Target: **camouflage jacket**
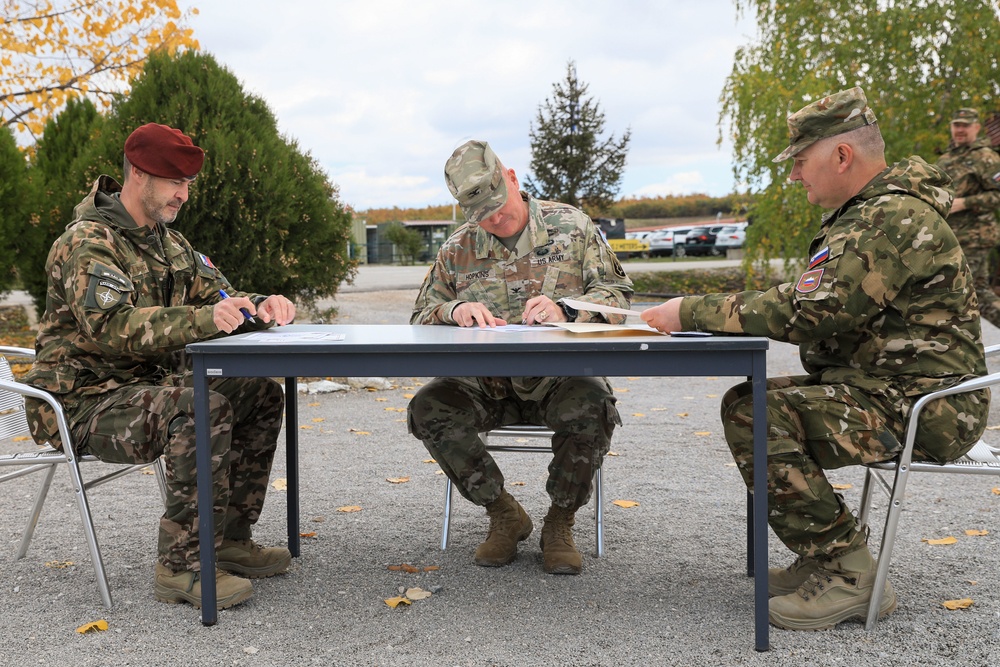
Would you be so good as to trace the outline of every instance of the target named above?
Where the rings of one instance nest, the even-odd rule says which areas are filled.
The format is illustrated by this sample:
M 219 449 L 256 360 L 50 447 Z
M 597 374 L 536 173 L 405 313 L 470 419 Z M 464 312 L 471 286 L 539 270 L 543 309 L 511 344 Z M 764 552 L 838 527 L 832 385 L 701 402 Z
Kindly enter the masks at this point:
M 411 318 L 411 324 L 455 324 L 452 313 L 462 302 L 481 302 L 495 315 L 511 323 L 520 323 L 526 301 L 534 296 L 547 295 L 555 301 L 568 297 L 599 304 L 628 308 L 633 291 L 632 284 L 618 260 L 590 218 L 577 209 L 564 204 L 539 200 L 522 193 L 529 208 L 529 221 L 511 252 L 495 237 L 476 225 L 463 224 L 443 245 L 419 292 Z M 513 384 L 522 398 L 538 397 L 544 390 L 542 378 L 520 378 Z M 575 321 L 608 321 L 621 324 L 625 317 L 580 310 Z
M 213 321 L 213 305 L 220 300 L 219 289 L 226 289 L 230 296 L 264 297 L 235 290 L 206 256 L 196 253 L 180 232 L 160 226 L 154 231 L 136 224 L 119 200 L 120 185 L 108 176 L 100 176 L 87 197 L 74 209 L 75 218 L 52 246 L 46 264 L 48 283 L 45 314 L 41 317 L 34 364 L 24 381 L 59 396 L 68 408 L 81 398 L 102 394 L 127 384 L 156 382 L 176 370 L 177 352 L 189 343 L 222 335 Z
M 915 156 L 888 167 L 843 206 L 825 216 L 819 234 L 813 239 L 806 271 L 795 281 L 768 290 L 684 298 L 680 315 L 685 328 L 763 336 L 798 344 L 803 367 L 810 373 L 817 373 L 822 384 L 846 384 L 898 399 L 920 395 L 986 372 L 977 302 L 970 271 L 953 232 L 943 219 L 952 200 L 945 174 Z
M 956 198 L 965 198 L 966 209 L 948 217 L 948 221 L 964 248 L 993 248 L 1000 240 L 1000 227 L 997 222 L 996 213 L 1000 208 L 1000 156 L 991 147 L 990 140 L 982 138 L 969 145 L 953 146 L 938 159 L 937 165 L 949 175 L 952 181 L 951 187 Z

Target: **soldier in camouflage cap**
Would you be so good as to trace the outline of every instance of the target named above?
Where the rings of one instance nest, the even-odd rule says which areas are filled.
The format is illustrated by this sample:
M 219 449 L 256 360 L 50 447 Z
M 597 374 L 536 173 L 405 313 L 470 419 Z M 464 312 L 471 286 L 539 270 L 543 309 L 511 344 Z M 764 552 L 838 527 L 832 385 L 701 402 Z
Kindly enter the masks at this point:
M 207 256 L 197 253 L 180 233 L 168 227 L 187 200 L 189 186 L 203 166 L 204 152 L 179 130 L 153 123 L 137 128 L 126 141 L 123 185 L 103 175 L 75 210 L 75 218 L 51 247 L 46 266 L 48 281 L 45 309 L 36 342 L 36 360 L 24 381 L 59 397 L 79 451 L 114 463 L 148 463 L 163 457 L 168 486 L 165 512 L 160 522 L 154 594 L 160 602 L 201 604 L 193 390 L 190 372 L 177 363 L 186 344 L 235 332 L 286 324 L 294 318 L 295 306 L 285 297 L 236 291 Z M 292 558 L 286 548 L 260 548 L 250 536 L 262 508 L 283 411 L 282 387 L 268 378 L 215 378 L 210 383 L 210 414 L 217 557 L 217 596 L 220 609 L 240 603 L 252 595 L 250 579 L 286 572 Z M 44 402 L 28 400 L 29 423 L 36 442 L 61 446 L 54 416 Z M 245 323 L 241 307 L 257 320 Z M 220 289 L 228 290 L 232 298 L 220 300 Z
M 504 167 L 485 141 L 469 141 L 457 149 L 445 165 L 445 181 L 468 219 L 442 246 L 418 294 L 411 324 L 493 327 L 509 323 L 540 324 L 567 320 L 623 322 L 623 316 L 573 310 L 561 301 L 570 298 L 623 308 L 629 305 L 633 285 L 591 219 L 574 207 L 536 199 L 520 191 L 515 171 Z M 409 431 L 419 438 L 465 498 L 486 508 L 491 523 L 487 538 L 476 550 L 474 561 L 482 566 L 502 566 L 516 558 L 517 545 L 532 533 L 532 520 L 504 487 L 504 476 L 478 435 L 500 426 L 517 423 L 541 424 L 554 430 L 547 488 L 552 502 L 541 532 L 544 569 L 549 573 L 578 574 L 583 564 L 571 534 L 576 510 L 590 500 L 593 476 L 608 451 L 614 426 L 621 423 L 612 389 L 605 378 L 575 377 L 485 377 L 481 378 L 437 378 L 420 388 L 408 408 Z
M 947 218 L 965 254 L 974 278 L 981 316 L 994 325 L 1000 327 L 1000 302 L 992 288 L 991 254 L 1000 242 L 1000 226 L 997 221 L 997 213 L 1000 208 L 1000 156 L 994 151 L 988 138 L 978 136 L 981 128 L 978 111 L 973 108 L 961 108 L 954 112 L 950 125 L 952 141 L 948 149 L 936 163 L 952 178 L 951 188 L 955 196 Z
M 946 174 L 914 156 L 887 167 L 881 135 L 859 88 L 826 97 L 788 118 L 794 145 L 781 154 L 795 158 L 789 179 L 802 183 L 810 202 L 829 210 L 813 243 L 805 270 L 795 281 L 762 291 L 677 298 L 643 312 L 643 320 L 663 331 L 687 329 L 764 336 L 797 345 L 806 375 L 767 379 L 769 523 L 777 536 L 799 556 L 791 567 L 769 572 L 770 621 L 782 628 L 812 630 L 827 628 L 851 617 L 865 617 L 873 588 L 875 564 L 866 544 L 867 534 L 824 475 L 824 469 L 889 460 L 901 452 L 906 418 L 920 396 L 986 373 L 973 278 L 955 236 L 944 219 L 952 202 Z M 990 395 L 985 391 L 956 395 L 934 402 L 921 414 L 914 458 L 936 461 L 953 460 L 972 447 L 985 428 Z M 732 388 L 722 400 L 722 419 L 726 438 L 748 487 L 753 481 L 752 392 L 748 382 Z M 888 582 L 879 614 L 891 613 L 897 601 Z

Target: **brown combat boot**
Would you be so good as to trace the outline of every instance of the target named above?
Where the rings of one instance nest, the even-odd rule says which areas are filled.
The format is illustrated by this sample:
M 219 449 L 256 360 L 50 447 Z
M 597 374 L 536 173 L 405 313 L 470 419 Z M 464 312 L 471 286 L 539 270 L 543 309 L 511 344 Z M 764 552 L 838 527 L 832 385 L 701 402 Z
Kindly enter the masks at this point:
M 541 533 L 540 545 L 543 553 L 543 560 L 544 572 L 552 574 L 579 574 L 582 569 L 582 561 L 581 556 L 575 546 L 571 529 L 575 522 L 575 511 L 568 510 L 552 505 L 546 515 Z
M 821 568 L 822 559 L 814 557 L 800 555 L 788 568 L 769 568 L 768 593 L 770 597 L 786 595 L 793 593 L 814 573 Z
M 794 593 L 772 598 L 769 602 L 769 620 L 775 626 L 792 630 L 821 630 L 833 627 L 840 622 L 852 618 L 866 618 L 874 584 L 876 564 L 867 545 L 846 554 L 834 555 L 819 562 L 820 567 L 807 578 Z M 887 615 L 896 609 L 896 597 L 891 585 L 886 581 L 879 611 L 879 617 Z
M 283 547 L 260 547 L 252 539 L 243 541 L 223 540 L 222 544 L 217 553 L 217 567 L 227 572 L 251 579 L 269 577 L 286 572 L 290 566 L 291 558 L 290 550 Z
M 533 526 L 530 518 L 519 503 L 507 491 L 502 491 L 500 497 L 485 506 L 491 523 L 490 524 L 488 534 L 484 542 L 477 547 L 473 561 L 479 566 L 497 567 L 510 563 L 516 558 L 518 542 L 525 540 L 532 533 Z
M 199 609 L 201 608 L 201 573 L 193 571 L 175 572 L 158 562 L 155 569 L 154 592 L 156 600 L 172 604 L 187 602 Z M 252 582 L 217 569 L 215 573 L 216 583 L 217 609 L 225 609 L 234 606 L 253 596 Z

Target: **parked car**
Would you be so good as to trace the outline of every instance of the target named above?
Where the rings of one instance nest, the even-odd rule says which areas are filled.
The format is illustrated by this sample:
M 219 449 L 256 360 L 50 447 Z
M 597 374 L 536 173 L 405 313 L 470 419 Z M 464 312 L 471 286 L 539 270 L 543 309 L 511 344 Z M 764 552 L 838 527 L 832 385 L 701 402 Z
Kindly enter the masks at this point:
M 688 227 L 676 227 L 654 231 L 646 240 L 650 243 L 650 256 L 671 256 L 674 252 L 677 242 L 683 244 L 685 238 L 692 228 Z
M 715 244 L 722 254 L 731 248 L 741 248 L 744 244 L 746 240 L 746 234 L 747 222 L 740 222 L 726 226 L 717 234 Z
M 721 225 L 712 226 L 694 227 L 686 236 L 683 244 L 679 245 L 675 243 L 675 255 L 679 257 L 687 255 L 693 256 L 704 255 L 720 255 L 723 251 L 716 248 L 715 243 L 716 237 L 718 233 L 725 226 Z

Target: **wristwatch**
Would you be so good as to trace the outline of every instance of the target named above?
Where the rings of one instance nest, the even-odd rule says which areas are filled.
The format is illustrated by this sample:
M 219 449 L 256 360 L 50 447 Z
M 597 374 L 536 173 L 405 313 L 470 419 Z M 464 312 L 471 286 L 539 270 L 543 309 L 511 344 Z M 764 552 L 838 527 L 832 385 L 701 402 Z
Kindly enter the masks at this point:
M 571 307 L 560 301 L 557 304 L 563 312 L 567 320 L 567 321 L 571 322 L 575 321 L 579 313 L 577 309 Z

